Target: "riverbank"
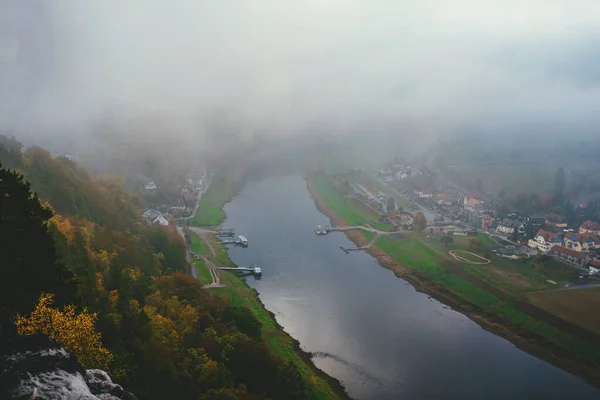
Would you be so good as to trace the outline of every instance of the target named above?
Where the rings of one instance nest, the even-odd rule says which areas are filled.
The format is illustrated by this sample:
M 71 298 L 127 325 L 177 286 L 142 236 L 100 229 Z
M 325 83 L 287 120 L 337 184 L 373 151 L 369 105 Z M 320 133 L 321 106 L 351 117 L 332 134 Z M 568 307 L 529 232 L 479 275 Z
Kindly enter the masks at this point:
M 293 364 L 302 377 L 307 394 L 307 399 L 350 399 L 341 383 L 336 379 L 328 375 L 316 367 L 311 360 L 311 354 L 302 350 L 298 341 L 291 337 L 276 320 L 274 314 L 267 310 L 258 295 L 257 291 L 249 287 L 244 279 L 230 272 L 218 271 L 224 287 L 212 288 L 208 289 L 212 295 L 221 297 L 235 305 L 247 307 L 261 324 L 261 337 L 271 354 Z M 211 225 L 218 225 L 224 221 L 226 216 L 223 210 L 224 205 L 233 198 L 237 189 L 243 185 L 244 174 L 242 169 L 230 170 L 219 178 L 221 183 L 215 187 L 216 195 L 210 195 L 210 187 L 207 193 L 207 211 L 201 206 L 197 212 L 207 216 L 197 218 L 196 221 L 201 221 Z M 214 254 L 198 248 L 197 250 L 217 265 L 228 265 L 235 266 L 229 258 L 226 246 L 217 240 L 213 240 L 211 244 Z
M 507 339 L 523 350 L 585 379 L 600 388 L 600 348 L 564 332 L 551 325 L 520 312 L 517 308 L 528 306 L 519 299 L 506 297 L 498 290 L 491 293 L 474 284 L 474 280 L 457 270 L 449 269 L 455 265 L 444 256 L 415 236 L 407 235 L 402 241 L 396 241 L 381 237 L 366 251 L 375 258 L 380 264 L 411 284 L 415 289 L 428 295 L 462 313 L 485 329 Z M 333 224 L 343 227 L 348 225 L 346 220 L 335 210 L 340 207 L 345 215 L 359 215 L 361 210 L 352 210 L 352 206 L 340 195 L 336 197 L 331 195 L 328 187 L 324 197 L 318 189 L 324 186 L 320 174 L 316 186 L 314 174 L 310 174 L 306 180 L 308 189 L 318 209 L 330 218 Z M 343 232 L 358 246 L 363 246 L 367 241 L 366 233 L 359 230 Z

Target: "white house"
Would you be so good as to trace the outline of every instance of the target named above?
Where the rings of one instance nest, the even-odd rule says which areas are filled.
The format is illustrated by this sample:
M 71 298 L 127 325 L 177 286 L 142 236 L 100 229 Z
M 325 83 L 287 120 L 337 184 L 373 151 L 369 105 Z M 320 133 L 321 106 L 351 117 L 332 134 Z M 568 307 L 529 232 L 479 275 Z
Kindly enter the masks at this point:
M 481 195 L 477 194 L 471 194 L 473 195 L 466 196 L 464 199 L 463 203 L 465 208 L 470 210 L 474 210 L 478 207 L 483 206 L 484 202 L 484 198 Z
M 437 203 L 441 205 L 448 205 L 446 206 L 452 205 L 454 201 L 454 197 L 452 195 L 448 194 L 441 194 L 437 196 Z
M 419 198 L 431 198 L 433 197 L 433 193 L 431 190 L 427 189 L 417 191 L 416 189 L 415 192 Z
M 157 188 L 157 186 L 154 181 L 150 181 L 145 185 L 145 189 L 148 190 L 156 190 Z
M 518 222 L 508 219 L 504 219 L 496 228 L 497 232 L 503 233 L 509 235 L 514 233 L 516 229 L 518 229 L 521 224 Z
M 170 224 L 169 220 L 161 213 L 158 211 L 152 209 L 148 209 L 142 215 L 145 220 L 151 224 L 155 225 L 156 224 L 163 226 L 166 226 Z
M 534 238 L 528 240 L 528 247 L 538 250 L 543 253 L 547 253 L 551 250 L 553 246 L 562 244 L 562 240 L 561 235 L 550 232 L 543 230 L 539 230 Z

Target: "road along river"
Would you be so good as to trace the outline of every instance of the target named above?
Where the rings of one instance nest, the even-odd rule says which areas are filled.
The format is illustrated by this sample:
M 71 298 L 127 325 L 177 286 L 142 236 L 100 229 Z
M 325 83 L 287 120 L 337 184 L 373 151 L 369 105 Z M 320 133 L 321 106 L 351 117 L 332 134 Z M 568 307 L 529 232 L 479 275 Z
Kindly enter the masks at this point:
M 302 177 L 293 175 L 264 177 L 249 180 L 243 189 L 225 208 L 227 219 L 224 225 L 249 238 L 249 248 L 232 248 L 229 255 L 236 264 L 243 266 L 256 263 L 262 268 L 262 279 L 247 278 L 248 283 L 258 291 L 265 306 L 276 315 L 277 320 L 301 345 L 303 349 L 314 353 L 313 361 L 319 368 L 342 381 L 351 396 L 358 399 L 426 399 L 433 398 L 456 399 L 599 399 L 600 392 L 582 380 L 522 351 L 507 341 L 484 330 L 466 317 L 421 293 L 380 265 L 365 252 L 344 253 L 339 247 L 356 247 L 340 232 L 320 237 L 313 234 L 316 224 L 326 224 L 329 220 L 315 208 Z

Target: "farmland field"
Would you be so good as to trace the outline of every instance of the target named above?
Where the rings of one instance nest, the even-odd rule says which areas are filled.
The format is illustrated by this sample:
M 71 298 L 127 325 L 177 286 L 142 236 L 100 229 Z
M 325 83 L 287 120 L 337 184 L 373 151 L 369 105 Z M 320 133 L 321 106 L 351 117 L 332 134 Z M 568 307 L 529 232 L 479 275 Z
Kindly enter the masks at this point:
M 535 293 L 528 296 L 531 302 L 541 308 L 549 312 L 581 326 L 589 330 L 600 334 L 600 319 L 596 317 L 600 309 L 600 287 L 597 288 L 549 291 L 540 293 Z

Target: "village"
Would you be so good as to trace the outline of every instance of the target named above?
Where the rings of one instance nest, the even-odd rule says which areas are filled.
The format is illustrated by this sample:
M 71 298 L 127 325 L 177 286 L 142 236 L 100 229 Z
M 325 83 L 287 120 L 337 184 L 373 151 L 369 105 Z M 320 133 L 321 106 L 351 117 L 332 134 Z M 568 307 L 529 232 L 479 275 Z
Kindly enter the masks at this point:
M 569 224 L 565 216 L 550 212 L 542 214 L 523 215 L 518 213 L 501 214 L 493 197 L 481 191 L 469 192 L 449 183 L 435 179 L 432 172 L 425 169 L 421 170 L 409 164 L 390 162 L 374 173 L 354 171 L 334 177 L 355 199 L 379 214 L 379 222 L 390 225 L 392 230 L 413 230 L 415 212 L 422 211 L 427 220 L 426 234 L 432 236 L 486 234 L 505 245 L 498 251 L 508 257 L 532 257 L 538 254 L 549 256 L 576 268 L 580 279 L 600 279 L 600 223 L 589 219 L 576 226 Z
M 152 180 L 148 179 L 146 183 L 138 191 L 151 207 L 145 210 L 142 215 L 143 219 L 148 223 L 154 225 L 166 226 L 174 225 L 176 220 L 186 219 L 192 217 L 196 213 L 202 194 L 205 193 L 210 185 L 210 176 L 204 166 L 198 165 L 196 168 L 192 169 L 179 179 L 176 188 L 176 195 L 171 197 L 165 196 L 159 197 L 162 199 L 173 199 L 170 203 L 153 204 L 148 200 L 153 198 L 153 195 L 162 189 Z

